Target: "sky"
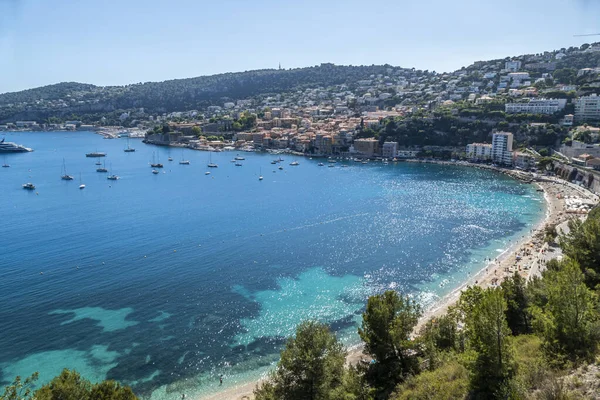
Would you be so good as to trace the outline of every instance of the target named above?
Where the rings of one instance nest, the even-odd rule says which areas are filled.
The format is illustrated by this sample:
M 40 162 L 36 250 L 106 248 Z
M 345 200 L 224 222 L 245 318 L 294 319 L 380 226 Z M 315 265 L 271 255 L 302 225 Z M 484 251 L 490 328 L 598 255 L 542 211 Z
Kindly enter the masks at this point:
M 389 64 L 404 67 L 442 71 L 452 71 L 477 61 L 538 52 L 600 41 L 600 37 L 573 37 L 577 34 L 600 33 L 600 0 L 387 0 L 219 0 L 210 2 L 203 0 L 0 0 L 0 93 L 20 90 L 67 81 L 72 81 L 102 85 L 119 85 L 266 68 L 290 68 L 311 66 L 326 62 L 349 65 Z

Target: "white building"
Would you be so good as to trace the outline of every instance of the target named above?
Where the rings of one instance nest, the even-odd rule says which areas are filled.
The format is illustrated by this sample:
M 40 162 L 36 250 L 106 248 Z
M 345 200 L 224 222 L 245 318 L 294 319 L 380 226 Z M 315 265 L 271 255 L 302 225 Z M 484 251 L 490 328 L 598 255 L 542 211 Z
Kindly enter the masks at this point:
M 382 151 L 382 157 L 385 158 L 393 158 L 397 156 L 398 150 L 398 143 L 396 142 L 386 142 L 383 144 Z
M 466 146 L 466 152 L 468 159 L 484 160 L 490 160 L 492 157 L 492 144 L 477 143 L 473 143 Z
M 583 96 L 575 100 L 574 99 L 575 109 L 575 120 L 581 121 L 584 120 L 600 120 L 600 97 L 595 94 L 588 96 Z
M 513 155 L 513 164 L 515 167 L 527 170 L 531 168 L 535 167 L 535 159 L 531 154 L 515 151 Z
M 509 79 L 512 79 L 514 83 L 514 81 L 518 81 L 518 82 L 530 79 L 529 73 L 525 72 L 512 72 L 507 75 Z
M 567 100 L 565 99 L 533 99 L 525 103 L 505 103 L 505 113 L 519 113 L 542 114 L 553 114 L 565 108 Z
M 509 61 L 505 62 L 505 69 L 509 71 L 515 72 L 519 70 L 520 69 L 522 64 L 521 61 L 515 60 L 511 61 Z
M 498 132 L 493 134 L 492 145 L 492 160 L 496 163 L 508 165 L 512 165 L 512 156 L 513 134 L 509 132 Z

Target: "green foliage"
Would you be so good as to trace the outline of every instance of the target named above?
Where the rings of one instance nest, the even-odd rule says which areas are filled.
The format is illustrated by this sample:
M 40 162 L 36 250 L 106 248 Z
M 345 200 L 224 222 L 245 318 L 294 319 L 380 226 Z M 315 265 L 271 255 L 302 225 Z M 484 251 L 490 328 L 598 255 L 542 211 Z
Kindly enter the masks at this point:
M 334 400 L 370 400 L 374 399 L 375 393 L 374 389 L 371 388 L 365 378 L 364 366 L 350 366 L 344 370 L 342 385 L 333 390 L 331 398 Z
M 574 84 L 576 80 L 577 76 L 577 69 L 573 68 L 562 68 L 554 71 L 553 76 L 554 80 L 559 83 L 566 84 Z
M 388 291 L 379 295 L 371 296 L 368 300 L 361 327 L 358 332 L 365 345 L 365 352 L 373 357 L 375 362 L 370 364 L 367 379 L 382 393 L 389 393 L 401 381 L 407 376 L 418 371 L 418 361 L 415 353 L 416 343 L 411 340 L 410 336 L 421 314 L 419 305 L 408 297 L 401 296 L 396 291 Z
M 129 387 L 122 386 L 114 381 L 105 381 L 94 385 L 75 371 L 64 369 L 61 374 L 45 385 L 40 388 L 35 394 L 36 400 L 136 400 L 137 398 Z
M 594 288 L 600 283 L 600 208 L 596 208 L 589 213 L 588 218 L 583 222 L 578 219 L 571 220 L 569 223 L 569 233 L 560 237 L 559 242 L 564 254 L 578 263 L 585 275 L 585 281 L 589 287 Z
M 484 290 L 480 301 L 476 303 L 472 309 L 472 313 L 467 319 L 467 328 L 470 346 L 477 353 L 471 369 L 471 386 L 475 393 L 483 398 L 502 398 L 506 392 L 516 371 L 513 350 L 511 342 L 511 332 L 506 321 L 505 313 L 508 309 L 500 288 Z
M 573 136 L 573 140 L 575 140 L 583 142 L 588 144 L 592 143 L 592 140 L 591 131 L 586 129 L 586 130 L 581 131 L 581 130 L 576 132 Z
M 193 126 L 191 130 L 194 136 L 200 136 L 202 133 L 202 129 L 198 126 Z
M 443 400 L 466 399 L 469 389 L 469 375 L 468 371 L 462 363 L 456 359 L 451 359 L 446 361 L 438 368 L 432 371 L 426 371 L 418 375 L 409 377 L 405 382 L 397 387 L 396 392 L 389 398 L 392 400 Z
M 526 294 L 526 281 L 519 273 L 515 272 L 511 277 L 505 279 L 501 285 L 502 292 L 507 305 L 506 312 L 506 317 L 507 323 L 513 335 L 517 335 L 526 334 L 531 332 L 531 326 L 530 322 L 531 318 L 529 311 L 529 300 Z
M 432 319 L 425 324 L 420 333 L 418 340 L 422 352 L 428 363 L 428 370 L 435 370 L 439 365 L 440 360 L 444 352 L 457 350 L 459 341 L 458 327 L 454 314 L 447 314 L 440 317 Z
M 307 321 L 298 326 L 295 337 L 289 339 L 278 363 L 276 371 L 271 375 L 270 379 L 255 390 L 256 400 L 277 399 L 302 400 L 306 399 L 317 400 L 333 399 L 332 392 L 343 385 L 344 366 L 346 353 L 342 346 L 326 326 L 317 322 Z
M 524 392 L 538 389 L 543 386 L 545 382 L 553 373 L 549 366 L 542 350 L 542 343 L 539 337 L 534 335 L 521 335 L 515 337 L 513 341 L 515 358 L 515 361 L 518 366 L 517 370 L 517 374 L 515 378 L 517 386 Z
M 533 306 L 532 311 L 536 330 L 543 339 L 544 348 L 552 360 L 559 364 L 569 361 L 574 361 L 590 359 L 595 353 L 598 345 L 599 334 L 597 306 L 597 296 L 585 285 L 584 276 L 577 262 L 570 260 L 561 263 L 559 270 L 548 270 L 544 276 L 546 293 L 548 300 L 544 308 Z
M 24 380 L 18 375 L 12 383 L 4 388 L 4 392 L 0 396 L 0 400 L 32 400 L 35 398 L 33 388 L 39 376 L 40 375 L 36 372 Z

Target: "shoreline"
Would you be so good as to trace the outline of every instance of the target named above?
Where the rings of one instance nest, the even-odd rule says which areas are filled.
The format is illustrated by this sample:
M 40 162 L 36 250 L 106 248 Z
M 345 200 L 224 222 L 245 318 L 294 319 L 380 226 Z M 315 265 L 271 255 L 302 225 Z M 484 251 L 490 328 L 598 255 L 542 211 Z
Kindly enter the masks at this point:
M 544 178 L 533 183 L 542 190 L 546 209 L 545 216 L 526 234 L 512 243 L 492 261 L 491 256 L 485 265 L 457 287 L 440 299 L 424 312 L 414 330 L 413 335 L 417 335 L 421 328 L 432 318 L 443 314 L 458 301 L 461 293 L 466 287 L 476 285 L 485 288 L 498 286 L 505 278 L 517 272 L 527 280 L 541 273 L 549 259 L 562 257 L 561 252 L 550 248 L 544 241 L 544 230 L 549 225 L 563 226 L 569 219 L 585 217 L 584 215 L 567 213 L 567 207 L 566 198 L 576 197 L 586 200 L 591 204 L 598 204 L 599 198 L 595 194 L 573 184 L 557 178 Z M 242 383 L 219 392 L 199 396 L 193 400 L 253 400 L 253 389 L 265 378 Z M 368 356 L 363 355 L 362 345 L 358 345 L 348 349 L 347 364 L 353 364 Z M 498 169 L 494 167 L 483 166 L 483 168 L 505 174 L 522 181 L 526 174 L 519 171 Z M 478 167 L 482 165 L 447 163 L 451 165 L 460 165 Z

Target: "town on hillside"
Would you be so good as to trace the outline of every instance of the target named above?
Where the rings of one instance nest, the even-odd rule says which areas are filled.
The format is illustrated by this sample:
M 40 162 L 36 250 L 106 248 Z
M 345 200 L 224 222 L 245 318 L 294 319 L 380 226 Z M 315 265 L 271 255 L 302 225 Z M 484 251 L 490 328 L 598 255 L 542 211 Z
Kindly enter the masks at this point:
M 560 163 L 571 166 L 572 181 L 590 179 L 586 172 L 600 169 L 600 42 L 540 53 L 489 61 L 479 61 L 452 73 L 440 73 L 388 66 L 348 67 L 326 64 L 316 67 L 291 70 L 280 69 L 215 76 L 215 81 L 253 76 L 257 79 L 271 79 L 274 83 L 270 90 L 253 87 L 238 91 L 250 95 L 234 99 L 235 91 L 218 98 L 196 97 L 203 106 L 193 110 L 165 111 L 176 106 L 180 85 L 176 91 L 172 85 L 188 84 L 191 92 L 206 84 L 201 78 L 117 87 L 101 87 L 71 83 L 0 95 L 0 130 L 94 130 L 108 138 L 123 136 L 143 137 L 146 143 L 164 146 L 176 146 L 209 151 L 232 149 L 251 151 L 288 151 L 318 157 L 347 157 L 360 160 L 378 158 L 390 160 L 419 158 L 469 161 L 516 167 L 524 170 Z M 156 94 L 161 100 L 140 100 L 135 97 L 147 92 L 149 84 L 154 90 L 176 94 L 168 98 L 164 92 Z M 126 105 L 128 98 L 148 107 L 119 108 L 109 102 L 115 99 Z M 290 74 L 303 81 L 301 87 L 280 81 Z

